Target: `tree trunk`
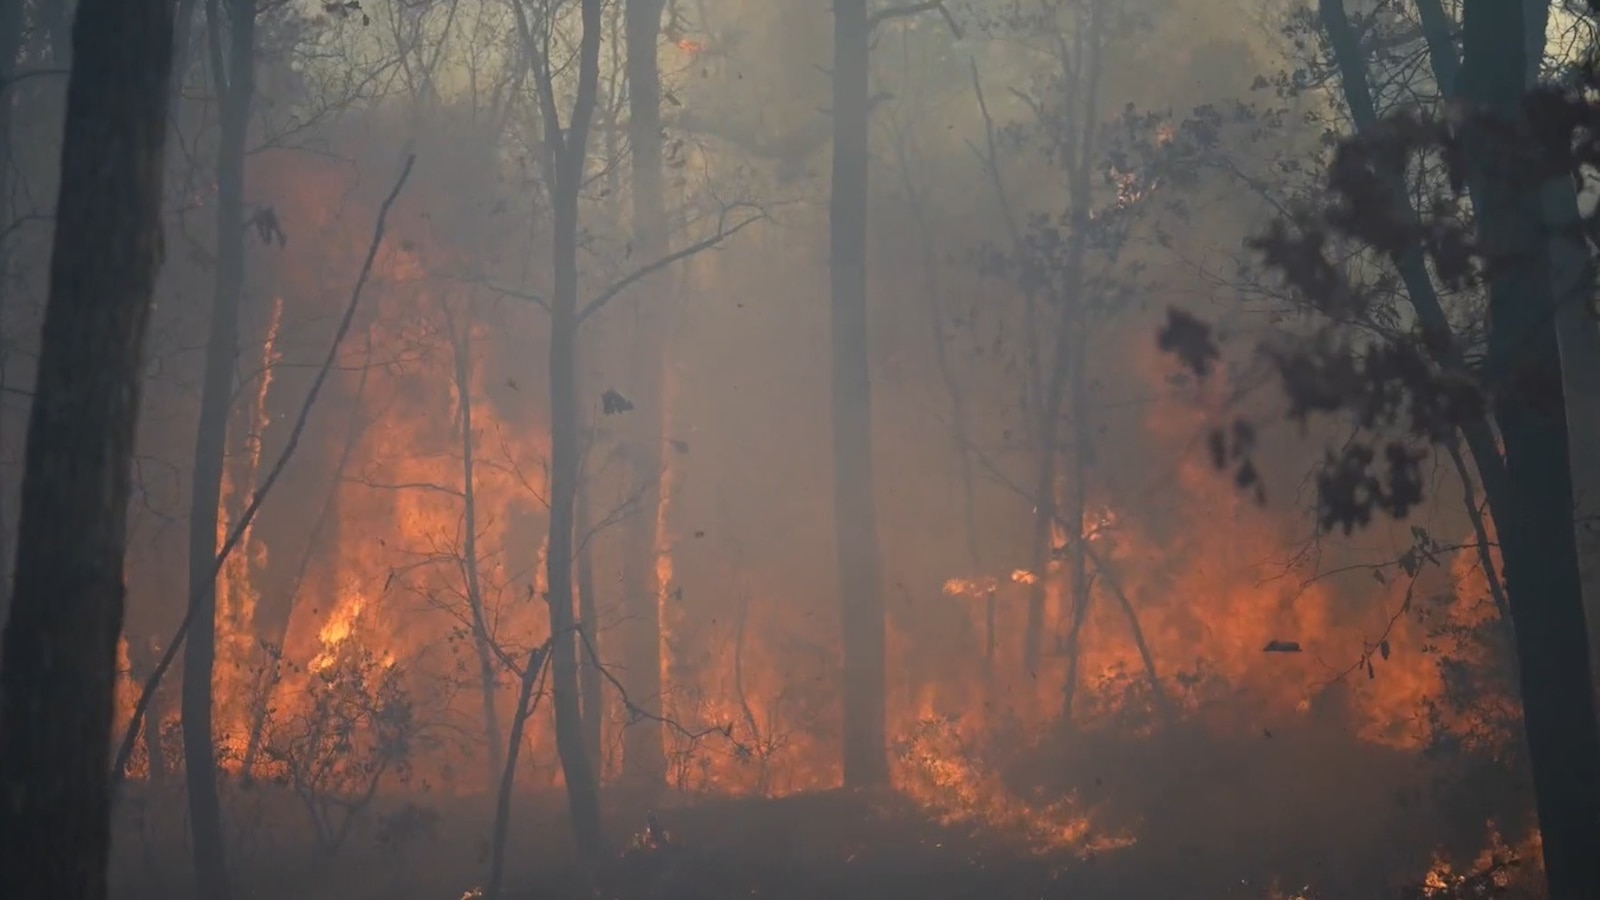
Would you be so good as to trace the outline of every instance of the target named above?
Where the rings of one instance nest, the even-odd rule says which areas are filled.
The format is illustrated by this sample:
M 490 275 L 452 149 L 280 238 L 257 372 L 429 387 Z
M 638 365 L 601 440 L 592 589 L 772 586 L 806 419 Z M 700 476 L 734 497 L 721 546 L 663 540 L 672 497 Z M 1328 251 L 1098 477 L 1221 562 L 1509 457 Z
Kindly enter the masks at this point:
M 163 253 L 160 213 L 173 21 L 173 0 L 84 0 L 72 36 L 77 60 L 68 85 L 50 284 L 26 448 L 16 572 L 0 674 L 0 858 L 0 897 L 100 900 L 106 896 L 110 841 L 110 745 L 117 674 L 117 644 L 123 621 L 125 530 L 135 432 L 142 386 L 144 341 L 154 287 Z
M 889 776 L 885 727 L 885 621 L 871 451 L 871 397 L 866 289 L 870 23 L 866 0 L 834 0 L 833 143 L 830 209 L 832 404 L 834 511 L 843 654 L 843 768 L 846 787 L 865 787 L 886 784 Z
M 1475 197 L 1481 240 L 1491 259 L 1516 262 L 1494 266 L 1489 288 L 1490 335 L 1485 371 L 1495 388 L 1495 410 L 1504 443 L 1509 490 L 1506 505 L 1494 509 L 1516 639 L 1527 736 L 1550 900 L 1586 900 L 1600 895 L 1600 763 L 1600 734 L 1592 699 L 1590 657 L 1572 517 L 1574 499 L 1549 258 L 1542 231 L 1544 212 L 1540 186 L 1522 186 L 1500 169 L 1487 142 L 1469 135 L 1468 156 L 1484 189 Z M 1518 116 L 1526 82 L 1525 22 L 1519 6 L 1494 0 L 1467 0 L 1462 9 L 1463 57 L 1459 95 L 1484 113 L 1507 119 Z
M 479 669 L 481 703 L 485 738 L 488 792 L 492 795 L 500 783 L 504 745 L 496 703 L 498 671 L 481 584 L 477 536 L 473 416 L 470 348 L 472 320 L 469 307 L 465 322 L 457 323 L 446 308 L 446 314 L 451 331 L 455 378 L 458 400 L 460 445 L 462 456 L 463 526 L 463 556 L 461 564 L 472 627 L 473 642 Z
M 14 113 L 18 100 L 16 87 L 13 83 L 24 34 L 24 0 L 0 0 L 0 234 L 10 234 L 13 193 L 12 173 L 15 154 L 13 129 Z M 0 622 L 4 621 L 8 607 L 14 540 L 6 530 L 9 498 L 0 490 Z M 10 240 L 0 237 L 0 326 L 4 325 L 4 315 L 11 294 L 10 261 Z M 9 354 L 9 338 L 0 333 L 0 381 L 7 375 L 5 361 Z
M 661 642 L 656 538 L 663 459 L 662 414 L 665 318 L 660 299 L 636 294 L 631 313 L 632 368 L 630 374 L 635 409 L 628 429 L 633 477 L 640 486 L 640 508 L 625 524 L 623 567 L 626 672 L 629 700 L 655 717 L 661 714 Z M 669 242 L 662 183 L 663 151 L 658 43 L 664 0 L 627 0 L 625 15 L 631 166 L 632 221 L 634 252 L 646 264 L 665 255 Z M 624 734 L 624 777 L 631 786 L 653 791 L 665 784 L 666 772 L 662 727 L 658 721 L 642 719 L 627 724 Z
M 602 755 L 605 715 L 605 675 L 600 655 L 603 651 L 598 629 L 599 615 L 593 568 L 591 500 L 588 472 L 581 472 L 577 491 L 574 520 L 577 545 L 575 583 L 578 599 L 579 620 L 585 625 L 591 642 L 596 648 L 595 657 L 582 660 L 580 668 L 581 700 L 585 745 L 596 780 L 603 781 L 604 763 Z
M 1591 252 L 1580 225 L 1581 216 L 1576 189 L 1569 178 L 1554 178 L 1544 186 L 1543 197 L 1546 231 L 1550 236 L 1551 274 L 1556 307 L 1555 320 L 1569 433 L 1569 453 L 1573 467 L 1575 531 L 1591 653 L 1591 665 L 1595 665 L 1594 648 L 1600 647 L 1600 332 L 1593 315 L 1593 285 Z M 1526 50 L 1525 70 L 1528 86 L 1537 86 L 1545 50 L 1549 13 L 1549 2 L 1524 2 Z M 1591 678 L 1600 687 L 1600 676 Z
M 193 866 L 203 900 L 228 900 L 229 889 L 213 736 L 213 674 L 217 641 L 215 577 L 220 495 L 237 352 L 239 310 L 244 279 L 244 155 L 253 89 L 255 11 L 252 0 L 229 0 L 227 57 L 222 47 L 222 0 L 207 0 L 207 23 L 211 68 L 221 106 L 217 158 L 218 207 L 216 225 L 217 269 L 194 454 L 189 535 L 189 597 L 197 599 L 194 623 L 184 649 L 181 709 Z
M 579 199 L 585 168 L 588 135 L 597 100 L 600 49 L 603 33 L 603 0 L 581 0 L 582 32 L 579 56 L 578 85 L 570 124 L 563 134 L 553 116 L 546 123 L 556 153 L 553 193 L 553 254 L 554 290 L 552 294 L 549 370 L 551 417 L 550 534 L 546 564 L 552 647 L 551 659 L 557 747 L 566 785 L 573 828 L 582 868 L 592 874 L 602 855 L 605 841 L 600 819 L 597 780 L 585 748 L 580 704 L 573 576 L 576 496 L 581 466 L 579 440 L 580 422 L 577 392 L 578 312 L 580 285 L 578 261 Z M 548 83 L 543 88 L 547 95 L 554 93 Z

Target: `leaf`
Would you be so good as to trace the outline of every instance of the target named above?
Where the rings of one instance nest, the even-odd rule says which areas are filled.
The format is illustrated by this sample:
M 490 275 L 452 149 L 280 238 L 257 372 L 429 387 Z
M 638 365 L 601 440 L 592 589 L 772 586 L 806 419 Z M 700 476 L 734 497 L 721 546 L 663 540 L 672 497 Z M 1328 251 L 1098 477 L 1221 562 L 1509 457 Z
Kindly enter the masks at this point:
M 1380 642 L 1379 647 L 1379 651 L 1382 659 L 1387 660 L 1390 658 L 1391 652 L 1390 642 L 1386 639 Z
M 1274 639 L 1268 642 L 1262 651 L 1269 653 L 1297 653 L 1302 652 L 1302 648 L 1298 641 L 1287 641 Z
M 633 403 L 613 389 L 607 389 L 601 396 L 603 415 L 614 415 L 632 411 L 636 408 Z

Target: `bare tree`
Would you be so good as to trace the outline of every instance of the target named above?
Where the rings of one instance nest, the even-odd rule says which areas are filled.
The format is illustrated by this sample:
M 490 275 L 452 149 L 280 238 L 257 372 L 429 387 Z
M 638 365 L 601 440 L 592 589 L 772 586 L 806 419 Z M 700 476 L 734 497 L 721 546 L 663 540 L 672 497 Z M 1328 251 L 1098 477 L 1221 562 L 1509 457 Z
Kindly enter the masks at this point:
M 871 398 L 866 281 L 870 41 L 873 24 L 866 0 L 835 0 L 834 9 L 833 118 L 833 162 L 830 203 L 831 358 L 834 515 L 843 656 L 843 772 L 847 787 L 886 784 L 889 777 L 886 736 L 885 616 L 882 592 L 882 570 L 871 454 Z
M 68 89 L 49 296 L 27 442 L 16 577 L 0 672 L 0 827 L 0 895 L 95 900 L 106 897 L 110 836 L 109 744 L 117 674 L 117 646 L 123 619 L 125 530 L 135 429 L 140 404 L 145 332 L 163 249 L 160 218 L 174 11 L 173 0 L 82 0 L 72 37 L 77 59 Z
M 254 0 L 225 0 L 206 0 L 206 37 L 210 70 L 221 108 L 217 164 L 216 273 L 194 454 L 189 527 L 189 594 L 199 600 L 195 613 L 196 628 L 185 646 L 181 707 L 193 866 L 199 888 L 206 900 L 226 900 L 230 896 L 215 757 L 213 677 L 216 652 L 216 569 L 219 509 L 238 344 L 239 313 L 245 277 L 244 161 L 254 89 L 256 8 Z
M 552 263 L 555 285 L 550 299 L 549 378 L 551 428 L 550 525 L 546 583 L 552 640 L 551 662 L 557 746 L 566 783 L 573 828 L 583 867 L 597 864 L 604 844 L 598 801 L 598 780 L 585 747 L 579 692 L 573 582 L 575 507 L 580 470 L 580 417 L 577 390 L 577 361 L 581 287 L 578 257 L 580 192 L 585 174 L 589 133 L 597 102 L 603 29 L 603 0 L 580 0 L 582 26 L 577 63 L 577 89 L 565 127 L 556 101 L 554 67 L 549 57 L 548 32 L 554 28 L 548 11 L 536 20 L 545 34 L 536 35 L 529 13 L 520 0 L 513 5 L 536 83 L 544 135 L 548 187 L 552 195 L 553 217 Z
M 630 310 L 632 377 L 635 411 L 628 454 L 636 481 L 645 487 L 640 513 L 625 526 L 623 566 L 624 638 L 628 690 L 635 701 L 658 716 L 661 709 L 661 641 L 655 542 L 663 456 L 664 320 L 661 303 L 655 298 L 640 297 Z M 658 53 L 664 0 L 626 0 L 625 18 L 628 101 L 628 139 L 631 151 L 633 249 L 645 259 L 655 259 L 668 252 L 669 238 L 663 191 L 662 87 Z M 634 723 L 625 734 L 623 762 L 625 778 L 642 786 L 660 786 L 666 775 L 663 734 L 658 722 L 644 720 Z M 660 278 L 646 286 L 660 289 Z

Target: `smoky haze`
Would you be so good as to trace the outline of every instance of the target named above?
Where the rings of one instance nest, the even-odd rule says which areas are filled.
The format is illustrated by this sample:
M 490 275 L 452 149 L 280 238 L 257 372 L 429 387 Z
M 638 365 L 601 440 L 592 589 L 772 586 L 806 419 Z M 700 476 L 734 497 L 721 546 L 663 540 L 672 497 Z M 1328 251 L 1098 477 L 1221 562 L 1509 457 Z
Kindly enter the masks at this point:
M 1345 110 L 1287 4 L 1258 0 L 1037 4 L 979 0 L 883 21 L 874 32 L 867 236 L 872 465 L 882 566 L 889 788 L 843 793 L 840 610 L 832 462 L 829 238 L 834 20 L 828 3 L 671 0 L 659 35 L 667 266 L 638 244 L 621 1 L 606 4 L 597 103 L 579 207 L 580 305 L 627 285 L 581 325 L 577 364 L 582 472 L 575 575 L 583 625 L 580 677 L 600 680 L 599 787 L 619 896 L 874 895 L 873 882 L 930 892 L 1063 890 L 1094 896 L 1320 897 L 1376 896 L 1536 839 L 1494 613 L 1460 479 L 1445 455 L 1431 460 L 1422 508 L 1348 536 L 1317 534 L 1313 466 L 1352 431 L 1344 420 L 1282 425 L 1285 402 L 1255 344 L 1309 331 L 1317 321 L 1243 244 L 1317 179 Z M 219 512 L 220 544 L 287 445 L 406 155 L 415 155 L 348 335 L 297 449 L 217 578 L 213 725 L 228 873 L 238 897 L 456 898 L 487 884 L 502 778 L 528 656 L 550 636 L 546 573 L 551 500 L 552 193 L 544 107 L 512 7 L 499 2 L 364 2 L 265 7 L 258 15 L 256 92 L 244 169 L 245 271 Z M 216 122 L 202 9 L 168 166 L 167 256 L 151 336 L 130 534 L 125 664 L 116 743 L 186 607 L 196 427 L 217 266 Z M 179 659 L 151 700 L 117 809 L 115 896 L 221 899 L 195 885 L 183 759 Z M 517 757 L 503 892 L 532 895 L 567 883 L 574 857 L 549 677 L 538 675 Z M 9 249 L 6 381 L 26 391 L 48 249 L 41 230 L 19 229 Z M 1230 340 L 1221 378 L 1200 383 L 1156 347 L 1156 331 L 1174 304 L 1212 317 Z M 1211 462 L 1207 433 L 1243 414 L 1256 417 L 1258 481 L 1242 488 Z M 554 12 L 552 93 L 565 127 L 575 91 L 578 3 L 522 4 Z M 1053 521 L 1039 526 L 1044 382 L 1058 353 L 1076 354 L 1049 454 Z M 18 177 L 49 197 L 55 131 L 26 121 Z M 1067 293 L 1046 238 L 1101 222 Z M 625 760 L 629 728 L 659 733 L 665 769 L 641 787 Z M 25 405 L 3 405 L 7 520 L 13 519 Z M 1088 193 L 1078 196 L 1060 148 L 1081 141 L 1092 124 Z M 640 640 L 659 647 L 659 698 L 637 696 Z M 38 83 L 21 102 L 55 122 L 60 85 Z M 639 590 L 658 610 L 659 634 L 640 637 Z M 1208 136 L 1190 158 L 1171 159 L 1199 122 Z M 1099 51 L 1083 8 L 1109 9 Z

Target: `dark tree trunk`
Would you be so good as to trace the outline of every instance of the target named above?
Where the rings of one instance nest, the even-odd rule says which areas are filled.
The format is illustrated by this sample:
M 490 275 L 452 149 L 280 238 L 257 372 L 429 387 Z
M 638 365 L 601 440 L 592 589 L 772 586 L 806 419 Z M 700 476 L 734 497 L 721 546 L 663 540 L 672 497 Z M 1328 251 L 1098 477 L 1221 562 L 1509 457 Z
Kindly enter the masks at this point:
M 229 38 L 226 53 L 222 45 L 222 0 L 207 0 L 207 33 L 213 82 L 221 102 L 217 164 L 218 203 L 216 224 L 217 268 L 194 455 L 189 532 L 189 595 L 198 606 L 185 648 L 181 698 L 185 767 L 192 845 L 192 861 L 200 893 L 205 900 L 226 900 L 229 892 L 213 735 L 213 675 L 216 647 L 215 561 L 218 543 L 218 515 L 238 342 L 238 321 L 244 278 L 244 153 L 253 92 L 255 15 L 253 0 L 230 0 L 226 25 Z
M 40 24 L 44 26 L 49 45 L 51 62 L 57 67 L 69 65 L 73 55 L 73 46 L 75 38 L 72 32 L 75 25 L 73 12 L 74 0 L 40 0 L 37 4 L 37 14 Z
M 24 34 L 24 0 L 0 0 L 0 235 L 9 233 L 12 223 L 13 184 L 11 175 L 15 156 L 13 125 L 18 97 L 13 83 Z M 8 606 L 14 540 L 5 530 L 8 518 L 9 498 L 0 490 L 0 622 L 4 621 Z M 10 283 L 10 241 L 0 237 L 0 328 L 4 323 L 4 312 L 9 305 Z M 4 379 L 10 340 L 0 333 L 0 380 Z
M 843 768 L 846 787 L 863 787 L 886 784 L 889 776 L 885 728 L 885 620 L 871 450 L 871 403 L 866 286 L 870 23 L 866 0 L 834 0 L 833 99 L 834 139 L 830 206 L 832 409 L 835 538 L 840 595 L 843 663 Z
M 68 87 L 50 286 L 26 448 L 16 575 L 0 673 L 0 888 L 0 897 L 100 900 L 106 896 L 110 833 L 110 744 L 124 595 L 125 526 L 142 377 L 144 337 L 163 251 L 160 212 L 173 22 L 173 0 L 83 0 L 72 38 L 77 60 Z
M 632 475 L 642 487 L 639 511 L 627 521 L 624 539 L 623 580 L 626 674 L 629 699 L 648 714 L 661 715 L 661 640 L 658 595 L 656 531 L 661 496 L 664 315 L 660 298 L 636 295 L 629 315 L 632 340 L 632 386 L 636 408 L 629 426 Z M 630 144 L 632 153 L 631 180 L 634 251 L 646 264 L 665 255 L 669 238 L 662 186 L 663 151 L 658 46 L 663 0 L 627 0 L 625 15 Z M 659 721 L 643 719 L 627 724 L 624 740 L 625 779 L 633 786 L 654 790 L 664 784 L 666 775 L 663 734 Z M 645 288 L 661 285 L 659 279 L 647 282 Z
M 580 424 L 577 377 L 580 281 L 578 264 L 579 196 L 585 169 L 588 135 L 597 100 L 599 61 L 603 29 L 602 0 L 582 0 L 582 34 L 579 57 L 578 84 L 570 125 L 562 135 L 557 122 L 546 122 L 555 133 L 556 155 L 553 194 L 553 255 L 554 289 L 551 299 L 551 328 L 549 362 L 552 447 L 550 486 L 550 531 L 547 558 L 547 582 L 552 644 L 551 657 L 556 738 L 581 865 L 591 873 L 599 862 L 605 843 L 599 813 L 598 786 L 583 735 L 574 608 L 575 506 L 581 467 L 579 440 Z
M 1505 503 L 1494 508 L 1517 647 L 1525 723 L 1550 897 L 1554 900 L 1591 900 L 1600 892 L 1600 742 L 1591 689 L 1590 654 L 1573 525 L 1573 482 L 1555 322 L 1555 300 L 1543 223 L 1542 186 L 1520 184 L 1488 142 L 1468 136 L 1468 151 L 1480 189 L 1474 196 L 1482 242 L 1492 261 L 1489 304 L 1490 332 L 1486 372 L 1495 388 L 1495 411 L 1503 439 L 1508 487 Z M 1518 5 L 1495 0 L 1468 0 L 1463 7 L 1463 62 L 1459 85 L 1460 97 L 1485 114 L 1508 120 L 1518 115 L 1527 80 L 1523 12 Z
M 605 714 L 605 692 L 606 680 L 602 661 L 599 657 L 604 651 L 598 631 L 599 607 L 594 578 L 593 565 L 591 503 L 588 473 L 581 473 L 575 504 L 574 520 L 577 546 L 575 578 L 579 620 L 585 624 L 591 642 L 596 648 L 595 658 L 582 659 L 580 667 L 581 709 L 583 719 L 585 745 L 596 780 L 603 780 L 604 762 L 602 755 Z

